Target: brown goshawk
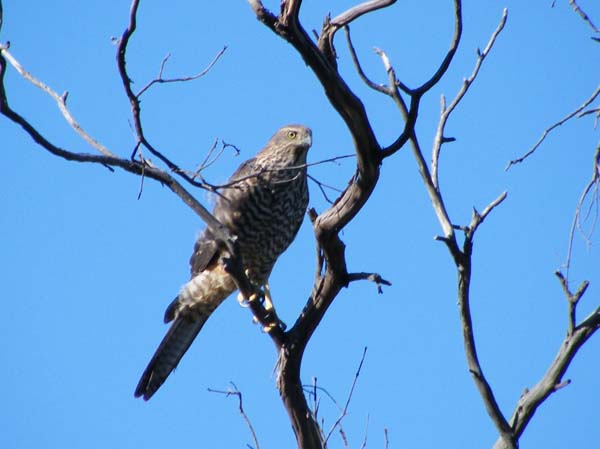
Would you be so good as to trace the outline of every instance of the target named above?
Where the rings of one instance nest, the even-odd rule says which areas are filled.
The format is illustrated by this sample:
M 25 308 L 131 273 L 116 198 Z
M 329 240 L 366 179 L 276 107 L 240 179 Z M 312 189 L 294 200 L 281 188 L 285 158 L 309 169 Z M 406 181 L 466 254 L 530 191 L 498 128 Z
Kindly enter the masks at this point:
M 289 125 L 278 130 L 263 149 L 253 158 L 243 163 L 230 178 L 225 189 L 218 196 L 213 214 L 237 239 L 242 263 L 250 281 L 259 286 L 267 286 L 268 278 L 278 257 L 293 241 L 301 225 L 308 203 L 306 156 L 312 141 L 311 129 L 298 125 Z M 211 314 L 236 288 L 234 280 L 225 270 L 222 258 L 229 256 L 207 228 L 197 240 L 190 260 L 191 270 L 191 280 L 183 286 L 179 294 L 166 310 L 164 320 L 172 323 L 137 385 L 134 396 L 148 400 L 158 389 L 177 365 Z

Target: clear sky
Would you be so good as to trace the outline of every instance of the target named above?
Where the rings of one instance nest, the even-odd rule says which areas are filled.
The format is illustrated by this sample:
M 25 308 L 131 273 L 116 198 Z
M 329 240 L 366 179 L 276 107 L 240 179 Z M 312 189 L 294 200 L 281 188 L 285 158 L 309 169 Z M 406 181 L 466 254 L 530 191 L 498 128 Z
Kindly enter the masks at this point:
M 243 448 L 252 440 L 233 400 L 206 390 L 237 384 L 263 449 L 294 447 L 293 435 L 274 384 L 275 351 L 269 339 L 252 322 L 250 313 L 231 298 L 214 314 L 174 374 L 148 404 L 132 396 L 139 377 L 167 328 L 162 322 L 164 309 L 188 278 L 188 259 L 202 223 L 171 191 L 147 179 L 139 201 L 140 179 L 124 172 L 61 160 L 40 149 L 16 126 L 0 118 L 0 247 L 0 293 L 3 315 L 0 326 L 0 448 L 8 449 L 201 447 L 215 449 Z M 441 161 L 441 184 L 453 222 L 466 225 L 473 206 L 481 209 L 506 189 L 509 198 L 481 227 L 476 238 L 472 292 L 473 314 L 481 361 L 505 414 L 510 415 L 523 389 L 535 384 L 556 354 L 567 327 L 566 302 L 553 273 L 564 261 L 575 203 L 591 173 L 592 155 L 599 138 L 589 117 L 561 127 L 527 163 L 504 172 L 505 163 L 529 149 L 546 127 L 580 105 L 598 85 L 600 45 L 589 38 L 592 33 L 564 0 L 506 1 L 464 1 L 464 39 L 450 71 L 424 102 L 417 129 L 427 153 L 436 126 L 440 93 L 452 98 L 507 7 L 509 22 L 471 91 L 449 122 L 446 133 L 458 141 L 445 146 Z M 390 448 L 490 448 L 497 436 L 466 368 L 457 310 L 455 269 L 444 245 L 432 239 L 440 230 L 409 151 L 403 150 L 383 165 L 381 182 L 366 208 L 343 232 L 350 271 L 376 271 L 394 284 L 379 295 L 371 283 L 356 283 L 342 291 L 311 341 L 303 366 L 303 382 L 319 384 L 340 402 L 344 402 L 365 345 L 369 349 L 344 426 L 352 448 L 360 447 L 368 425 L 368 448 L 384 448 L 383 428 L 389 429 Z M 138 88 L 154 77 L 165 54 L 172 54 L 164 73 L 172 77 L 201 71 L 225 44 L 229 50 L 207 76 L 192 83 L 157 86 L 143 97 L 143 120 L 151 142 L 183 167 L 194 168 L 217 138 L 240 147 L 239 157 L 227 151 L 204 175 L 210 182 L 223 182 L 240 162 L 252 156 L 281 124 L 300 123 L 313 127 L 312 162 L 352 152 L 351 138 L 314 77 L 293 49 L 260 24 L 245 2 L 142 1 L 138 27 L 129 50 L 128 66 Z M 121 35 L 127 21 L 129 2 L 74 1 L 32 2 L 6 0 L 1 38 L 26 68 L 59 92 L 69 91 L 69 107 L 84 128 L 113 151 L 127 157 L 134 144 L 127 101 L 119 84 L 112 37 Z M 372 47 L 385 49 L 403 82 L 416 87 L 437 68 L 452 36 L 452 1 L 408 0 L 359 20 L 351 27 L 355 45 L 370 78 L 385 83 L 385 73 Z M 600 437 L 600 336 L 596 335 L 577 356 L 567 375 L 573 382 L 540 407 L 521 441 L 523 448 L 596 448 Z M 283 320 L 292 323 L 309 295 L 314 269 L 314 240 L 307 220 L 297 239 L 275 268 L 271 281 L 274 300 Z M 68 128 L 51 99 L 10 71 L 6 79 L 11 104 L 56 144 L 74 151 L 92 151 Z M 337 44 L 342 74 L 363 99 L 382 145 L 393 141 L 403 127 L 390 100 L 366 89 L 353 71 L 341 32 Z M 580 309 L 581 319 L 600 304 L 600 253 L 577 237 L 571 274 L 573 282 L 592 281 Z M 312 167 L 310 173 L 325 183 L 343 188 L 354 171 L 352 160 Z M 306 29 L 319 29 L 326 12 L 339 13 L 356 2 L 343 0 L 324 8 L 321 2 L 306 2 L 302 16 Z M 325 395 L 319 411 L 328 429 L 339 414 Z M 315 184 L 311 184 L 311 206 L 321 212 L 328 206 Z M 580 4 L 600 22 L 600 9 L 592 0 Z M 210 205 L 210 197 L 197 190 L 197 198 Z M 331 447 L 344 447 L 336 434 Z

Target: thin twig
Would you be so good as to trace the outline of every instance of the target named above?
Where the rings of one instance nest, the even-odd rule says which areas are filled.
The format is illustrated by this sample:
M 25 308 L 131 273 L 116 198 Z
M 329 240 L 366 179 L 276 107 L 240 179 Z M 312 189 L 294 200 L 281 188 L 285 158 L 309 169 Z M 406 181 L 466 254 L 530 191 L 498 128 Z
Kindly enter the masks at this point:
M 330 430 L 325 438 L 324 443 L 326 447 L 327 442 L 332 434 L 347 414 L 354 390 L 358 380 L 366 355 L 367 347 L 365 347 L 359 364 L 352 383 L 349 393 L 344 406 L 340 415 Z
M 544 141 L 549 134 L 551 132 L 555 129 L 571 119 L 581 112 L 600 95 L 600 84 L 589 98 L 580 106 L 572 112 L 546 129 L 544 131 L 538 140 L 524 155 L 509 162 L 505 168 L 505 170 L 511 169 L 511 166 L 521 163 L 535 152 Z
M 381 285 L 392 286 L 391 282 L 384 279 L 377 273 L 357 272 L 359 273 L 348 273 L 348 282 L 351 282 L 359 280 L 367 280 L 376 283 L 378 293 L 382 295 L 383 291 Z
M 344 29 L 348 46 L 353 63 L 358 74 L 361 79 L 366 85 L 372 89 L 387 95 L 390 95 L 389 88 L 385 85 L 376 83 L 367 77 L 361 65 L 359 60 L 351 38 L 350 29 L 347 25 Z
M 314 177 L 307 173 L 307 177 L 317 185 L 326 201 L 327 202 L 332 205 L 334 204 L 334 200 L 330 199 L 325 190 L 325 188 L 327 188 L 335 191 L 339 193 L 343 191 L 335 187 L 323 183 Z
M 158 76 L 145 85 L 136 95 L 139 98 L 150 88 L 155 84 L 163 84 L 185 82 L 195 80 L 204 76 L 209 72 L 218 61 L 227 49 L 225 45 L 216 55 L 210 63 L 202 70 L 195 75 L 172 78 L 163 78 L 163 71 L 167 61 L 171 57 L 168 53 L 163 60 L 160 67 Z
M 368 432 L 369 424 L 369 415 L 367 415 L 365 427 L 365 431 L 363 440 L 361 446 L 360 445 L 359 449 L 365 449 L 367 445 Z
M 58 107 L 66 121 L 73 129 L 78 134 L 92 147 L 105 156 L 116 157 L 116 155 L 110 151 L 96 139 L 90 136 L 81 126 L 76 120 L 67 107 L 67 101 L 68 93 L 66 92 L 62 95 L 60 95 L 25 69 L 8 50 L 5 46 L 0 51 L 0 52 L 17 71 L 22 77 L 45 92 L 54 99 Z
M 507 198 L 507 191 L 503 192 L 493 201 L 480 213 L 473 207 L 472 219 L 467 229 L 468 233 L 471 238 L 477 229 L 483 222 L 488 215 Z
M 347 155 L 338 156 L 326 159 L 311 163 L 302 164 L 294 166 L 282 168 L 262 168 L 249 175 L 245 176 L 223 184 L 215 185 L 209 184 L 211 191 L 234 187 L 239 184 L 249 179 L 256 178 L 261 176 L 266 173 L 285 171 L 293 172 L 313 166 L 329 163 L 348 158 L 352 158 L 357 157 L 353 154 Z M 293 177 L 279 182 L 291 182 L 299 175 L 293 173 Z
M 331 401 L 340 412 L 342 411 L 342 408 L 329 391 L 323 387 L 317 386 L 316 381 L 316 376 L 313 380 L 313 384 L 309 385 L 303 385 L 303 390 L 310 394 L 311 398 L 316 402 L 318 398 L 317 392 L 321 392 L 325 394 Z
M 567 253 L 565 262 L 566 278 L 569 279 L 569 273 L 574 240 L 575 230 L 579 229 L 588 242 L 594 229 L 595 223 L 595 219 L 588 235 L 586 235 L 583 231 L 581 219 L 581 209 L 591 190 L 593 192 L 590 204 L 590 208 L 594 207 L 596 216 L 598 212 L 598 188 L 600 184 L 600 142 L 596 149 L 593 160 L 593 167 L 592 176 L 590 180 L 583 190 L 576 207 L 574 216 L 569 233 Z
M 575 0 L 569 0 L 569 3 L 572 7 L 575 12 L 591 27 L 594 32 L 599 33 L 600 33 L 600 29 L 594 25 L 594 24 L 588 14 L 577 4 Z
M 453 37 L 448 51 L 444 59 L 437 70 L 428 81 L 427 81 L 418 88 L 414 90 L 415 93 L 421 95 L 428 91 L 439 82 L 448 69 L 458 48 L 461 39 L 463 26 L 462 13 L 462 4 L 461 0 L 454 0 L 455 25 Z
M 508 14 L 508 10 L 504 8 L 500 22 L 495 30 L 492 34 L 486 46 L 483 51 L 478 51 L 478 57 L 474 68 L 469 78 L 464 80 L 460 89 L 453 101 L 446 107 L 444 98 L 442 96 L 442 110 L 433 146 L 432 152 L 431 175 L 433 184 L 437 190 L 439 186 L 438 172 L 439 156 L 443 143 L 448 141 L 444 134 L 447 122 L 450 116 L 457 106 L 468 92 L 469 88 L 476 78 L 479 72 L 484 60 L 493 47 L 496 40 L 506 24 Z
M 240 414 L 243 418 L 251 434 L 254 444 L 255 449 L 260 449 L 260 448 L 257 436 L 250 420 L 245 411 L 243 407 L 243 403 L 242 394 L 234 383 L 230 382 L 232 389 L 224 390 L 219 390 L 208 388 L 209 392 L 221 394 L 225 395 L 227 397 L 232 396 L 236 396 L 238 399 L 238 409 Z

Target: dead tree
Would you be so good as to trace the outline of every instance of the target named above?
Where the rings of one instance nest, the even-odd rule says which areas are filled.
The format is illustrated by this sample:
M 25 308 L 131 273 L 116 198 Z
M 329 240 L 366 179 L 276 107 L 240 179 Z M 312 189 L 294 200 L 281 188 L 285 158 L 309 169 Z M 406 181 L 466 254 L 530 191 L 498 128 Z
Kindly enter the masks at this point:
M 427 162 L 420 138 L 415 128 L 422 100 L 447 73 L 461 41 L 463 18 L 461 0 L 454 0 L 454 33 L 447 52 L 432 75 L 416 86 L 409 86 L 397 77 L 393 64 L 383 50 L 377 50 L 387 77 L 387 84 L 379 84 L 366 77 L 351 40 L 350 25 L 364 15 L 391 6 L 396 0 L 373 0 L 362 3 L 334 17 L 326 16 L 321 31 L 312 36 L 306 31 L 299 18 L 302 1 L 284 0 L 278 13 L 266 9 L 260 0 L 249 0 L 256 18 L 276 35 L 290 44 L 315 75 L 329 101 L 344 121 L 353 141 L 357 169 L 346 187 L 329 209 L 319 212 L 313 209 L 309 211 L 316 241 L 317 267 L 310 297 L 300 315 L 288 330 L 278 328 L 269 334 L 279 355 L 277 386 L 293 427 L 299 449 L 318 449 L 326 447 L 326 437 L 307 402 L 300 377 L 301 365 L 307 344 L 340 291 L 356 281 L 367 280 L 379 285 L 389 283 L 377 273 L 353 272 L 347 268 L 345 249 L 340 233 L 361 211 L 378 184 L 381 164 L 404 148 L 411 150 L 442 232 L 435 238 L 446 246 L 456 267 L 458 305 L 468 369 L 481 396 L 485 408 L 499 434 L 498 447 L 517 448 L 519 440 L 536 410 L 548 396 L 565 384 L 563 376 L 577 352 L 600 326 L 600 308 L 581 321 L 576 320 L 576 306 L 588 286 L 584 282 L 575 292 L 561 279 L 570 309 L 567 334 L 551 366 L 536 386 L 523 394 L 510 418 L 501 411 L 478 358 L 470 307 L 470 285 L 475 233 L 493 210 L 504 201 L 507 193 L 502 193 L 479 212 L 474 209 L 470 223 L 459 224 L 450 217 L 439 182 L 440 156 L 445 144 L 455 140 L 445 134 L 446 123 L 475 80 L 485 60 L 508 20 L 506 10 L 484 49 L 478 52 L 473 70 L 450 103 L 442 96 L 440 116 L 431 152 L 431 162 Z M 241 293 L 247 298 L 258 292 L 246 277 L 231 235 L 188 190 L 194 188 L 216 190 L 217 186 L 209 184 L 200 177 L 183 169 L 151 144 L 145 135 L 141 112 L 140 98 L 152 84 L 181 81 L 186 79 L 164 79 L 161 72 L 157 78 L 136 93 L 127 70 L 127 47 L 136 30 L 139 0 L 132 0 L 128 25 L 118 42 L 117 64 L 124 91 L 130 103 L 136 142 L 131 157 L 119 157 L 84 131 L 67 108 L 67 94 L 59 95 L 26 71 L 11 53 L 7 43 L 0 46 L 0 112 L 23 129 L 42 148 L 66 160 L 101 164 L 110 169 L 117 168 L 162 183 L 198 214 L 233 254 L 231 269 Z M 9 104 L 4 78 L 9 66 L 53 97 L 68 122 L 98 153 L 76 153 L 52 143 Z M 335 39 L 339 30 L 344 31 L 355 68 L 362 79 L 370 88 L 388 97 L 396 107 L 403 122 L 393 142 L 384 145 L 374 132 L 365 105 L 348 85 L 338 69 Z M 259 301 L 252 301 L 251 308 L 256 319 L 263 324 L 269 325 L 269 316 Z M 165 167 L 157 167 L 142 155 L 148 152 Z

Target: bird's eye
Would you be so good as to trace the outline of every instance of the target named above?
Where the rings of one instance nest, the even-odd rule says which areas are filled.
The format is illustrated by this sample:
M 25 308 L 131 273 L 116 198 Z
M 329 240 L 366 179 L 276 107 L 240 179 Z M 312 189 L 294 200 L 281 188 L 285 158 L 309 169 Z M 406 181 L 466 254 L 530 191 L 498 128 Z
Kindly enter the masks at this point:
M 291 139 L 295 139 L 297 135 L 297 132 L 295 131 L 288 131 L 287 136 Z

